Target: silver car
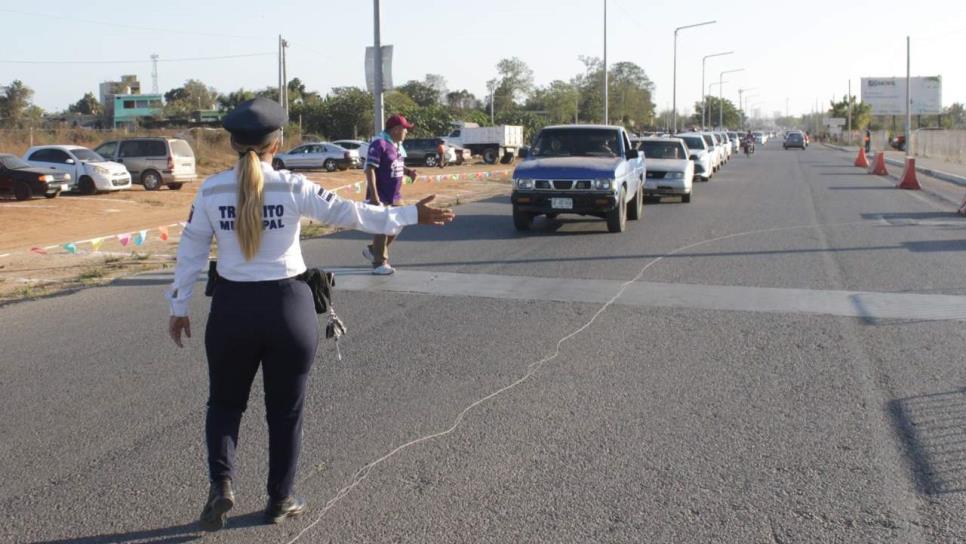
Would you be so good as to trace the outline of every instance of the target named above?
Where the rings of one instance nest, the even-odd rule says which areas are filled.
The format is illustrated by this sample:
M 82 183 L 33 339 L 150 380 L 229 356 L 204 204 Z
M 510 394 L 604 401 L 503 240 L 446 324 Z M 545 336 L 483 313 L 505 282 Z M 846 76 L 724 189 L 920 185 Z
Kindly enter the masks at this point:
M 349 150 L 328 141 L 319 143 L 308 143 L 300 145 L 286 152 L 276 155 L 273 161 L 273 167 L 277 170 L 286 169 L 290 170 L 301 169 L 324 169 L 330 172 L 337 170 L 346 170 L 350 168 L 359 168 L 360 158 L 358 150 Z
M 360 161 L 358 167 L 363 169 L 368 153 L 369 143 L 361 140 L 356 140 L 346 139 L 344 140 L 334 140 L 332 143 L 350 151 L 354 150 L 358 152 Z
M 197 180 L 195 156 L 188 142 L 182 139 L 146 137 L 104 142 L 94 151 L 108 160 L 123 164 L 131 175 L 132 183 L 138 183 L 144 186 L 145 190 L 154 191 L 165 185 L 174 190 L 179 190 L 186 183 Z

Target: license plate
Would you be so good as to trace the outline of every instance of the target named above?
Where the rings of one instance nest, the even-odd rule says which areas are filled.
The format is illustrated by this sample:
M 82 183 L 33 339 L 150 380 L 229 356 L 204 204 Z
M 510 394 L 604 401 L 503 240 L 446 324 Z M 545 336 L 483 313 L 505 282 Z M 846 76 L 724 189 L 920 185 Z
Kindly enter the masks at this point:
M 69 185 L 67 184 L 61 184 L 60 186 L 60 190 L 65 191 L 67 191 L 69 187 Z
M 570 198 L 551 198 L 551 207 L 555 209 L 573 209 L 573 200 Z

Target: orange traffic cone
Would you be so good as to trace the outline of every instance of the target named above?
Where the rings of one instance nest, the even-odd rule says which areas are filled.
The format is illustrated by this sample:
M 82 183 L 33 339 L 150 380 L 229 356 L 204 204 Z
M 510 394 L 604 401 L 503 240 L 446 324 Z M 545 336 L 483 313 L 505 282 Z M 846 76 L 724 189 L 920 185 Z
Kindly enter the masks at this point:
M 868 160 L 866 156 L 864 148 L 860 147 L 859 152 L 853 165 L 857 167 L 868 168 L 869 164 Z
M 900 189 L 917 190 L 921 190 L 921 187 L 916 175 L 915 163 L 915 159 L 911 157 L 907 157 L 906 162 L 901 181 L 898 186 Z
M 880 152 L 875 155 L 874 163 L 869 172 L 871 174 L 883 176 L 887 176 L 888 172 L 886 168 L 885 157 L 884 152 Z

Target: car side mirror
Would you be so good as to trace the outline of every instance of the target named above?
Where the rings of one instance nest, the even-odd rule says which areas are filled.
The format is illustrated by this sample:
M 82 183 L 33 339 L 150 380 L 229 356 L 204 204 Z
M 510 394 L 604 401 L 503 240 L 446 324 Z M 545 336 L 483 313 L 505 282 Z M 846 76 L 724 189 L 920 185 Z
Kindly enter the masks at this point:
M 524 146 L 520 148 L 519 154 L 520 158 L 525 159 L 529 157 L 531 153 L 531 151 L 529 147 Z
M 639 151 L 636 149 L 629 149 L 627 152 L 627 159 L 635 159 L 639 157 Z
M 75 164 L 75 163 L 74 159 L 71 159 L 69 158 L 65 160 L 65 164 Z

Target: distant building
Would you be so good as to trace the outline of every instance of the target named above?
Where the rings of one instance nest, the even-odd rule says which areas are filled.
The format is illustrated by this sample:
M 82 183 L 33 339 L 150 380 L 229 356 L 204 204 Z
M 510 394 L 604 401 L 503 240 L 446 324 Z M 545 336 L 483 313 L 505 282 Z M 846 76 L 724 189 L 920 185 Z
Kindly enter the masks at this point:
M 159 94 L 141 95 L 141 86 L 136 75 L 122 75 L 120 81 L 114 81 L 102 82 L 99 87 L 101 103 L 105 110 L 105 116 L 109 125 L 113 127 L 138 125 L 140 118 L 157 117 L 161 116 L 163 105 L 163 96 Z

